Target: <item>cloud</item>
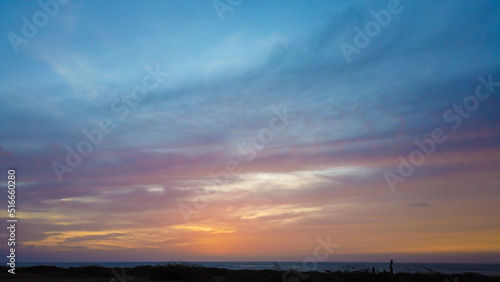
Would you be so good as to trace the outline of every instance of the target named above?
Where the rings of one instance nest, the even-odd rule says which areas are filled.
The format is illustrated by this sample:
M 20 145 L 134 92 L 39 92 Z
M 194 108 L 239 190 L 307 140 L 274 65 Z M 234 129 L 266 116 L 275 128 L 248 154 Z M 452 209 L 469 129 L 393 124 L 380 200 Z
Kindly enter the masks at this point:
M 85 241 L 102 241 L 108 239 L 119 237 L 127 234 L 125 233 L 107 233 L 109 234 L 96 235 L 92 235 L 78 236 L 74 237 L 66 238 L 64 242 L 69 243 L 75 243 Z
M 355 28 L 373 20 L 370 11 L 384 8 L 380 3 L 351 2 L 346 5 L 333 4 L 322 19 L 303 26 L 292 20 L 285 29 L 256 24 L 249 30 L 243 5 L 238 16 L 223 24 L 209 22 L 204 14 L 194 22 L 161 17 L 157 13 L 175 13 L 162 6 L 152 10 L 151 3 L 137 8 L 151 11 L 145 24 L 135 28 L 133 23 L 143 16 L 125 7 L 116 14 L 129 14 L 127 33 L 104 21 L 89 22 L 86 3 L 63 20 L 73 23 L 66 33 L 74 42 L 47 29 L 48 38 L 40 35 L 30 53 L 7 63 L 1 75 L 8 83 L 0 92 L 0 108 L 4 122 L 0 128 L 0 169 L 17 168 L 24 230 L 19 230 L 23 242 L 54 257 L 68 258 L 77 247 L 89 258 L 96 258 L 102 249 L 127 247 L 124 242 L 131 242 L 130 249 L 145 247 L 156 259 L 167 250 L 176 255 L 194 257 L 237 254 L 238 246 L 253 242 L 240 250 L 263 256 L 266 251 L 297 246 L 294 255 L 307 254 L 312 234 L 330 232 L 339 236 L 346 253 L 415 251 L 405 240 L 425 244 L 434 239 L 432 247 L 442 244 L 444 251 L 454 251 L 463 243 L 465 251 L 485 248 L 481 243 L 458 239 L 452 242 L 445 239 L 466 232 L 483 232 L 476 238 L 486 238 L 494 250 L 500 250 L 494 236 L 499 228 L 486 220 L 498 211 L 495 201 L 498 180 L 500 100 L 496 92 L 454 130 L 443 119 L 443 113 L 474 93 L 478 76 L 492 74 L 496 82 L 500 77 L 498 24 L 499 10 L 492 2 L 462 1 L 459 6 L 448 0 L 442 3 L 404 3 L 404 10 L 348 64 L 338 46 L 341 41 L 352 42 Z M 397 193 L 389 193 L 382 171 L 397 169 L 399 155 L 406 157 L 417 148 L 413 140 L 428 138 L 436 126 L 444 129 L 448 137 Z M 158 64 L 174 75 L 129 112 L 129 116 L 122 121 L 109 105 L 123 94 L 144 77 L 144 66 Z M 101 119 L 111 119 L 117 128 L 103 137 L 103 142 L 59 183 L 50 164 L 54 161 L 65 163 L 67 145 L 73 147 L 86 138 L 81 130 L 96 128 Z M 221 193 L 186 226 L 178 208 L 179 203 L 192 204 L 195 193 L 215 188 L 209 172 L 225 170 L 228 161 L 237 161 L 243 170 L 221 186 Z M 296 117 L 264 147 L 251 162 L 237 150 L 240 144 L 269 127 L 276 106 L 284 106 Z M 13 74 L 31 82 L 21 87 L 12 81 Z M 247 9 L 252 21 L 263 12 L 279 12 Z M 185 7 L 177 12 L 199 13 L 198 7 Z M 115 252 L 108 257 L 118 258 L 129 249 Z M 437 217 L 434 206 L 447 210 Z M 462 230 L 445 230 L 456 223 Z M 291 4 L 289 9 L 299 12 L 297 4 Z M 92 33 L 92 41 L 81 36 Z M 394 246 L 385 243 L 390 236 Z M 103 243 L 92 247 L 89 241 Z

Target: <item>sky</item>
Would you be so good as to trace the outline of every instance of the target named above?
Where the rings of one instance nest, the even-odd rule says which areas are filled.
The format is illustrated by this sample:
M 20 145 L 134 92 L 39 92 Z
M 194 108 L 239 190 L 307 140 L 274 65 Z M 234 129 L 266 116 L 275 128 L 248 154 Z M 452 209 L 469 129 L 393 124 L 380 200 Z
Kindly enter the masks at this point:
M 7 254 L 7 170 L 16 169 L 16 258 L 21 262 L 162 261 L 300 261 L 311 259 L 318 261 L 479 262 L 500 263 L 500 7 L 498 1 L 381 1 L 254 1 L 242 0 L 104 1 L 0 1 L 0 169 L 2 177 L 1 252 L 4 262 Z

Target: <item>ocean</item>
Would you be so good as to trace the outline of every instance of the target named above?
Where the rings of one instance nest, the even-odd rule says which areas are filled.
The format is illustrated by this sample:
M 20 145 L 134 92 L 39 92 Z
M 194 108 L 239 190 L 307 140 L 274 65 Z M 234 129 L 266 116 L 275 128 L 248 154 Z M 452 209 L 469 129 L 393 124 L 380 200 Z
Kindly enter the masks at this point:
M 393 264 L 394 272 L 420 272 L 424 273 L 432 271 L 447 274 L 457 274 L 467 272 L 491 276 L 496 276 L 500 275 L 500 264 L 495 264 L 473 263 L 469 264 L 459 263 L 395 263 Z M 369 262 L 319 262 L 317 266 L 309 266 L 305 268 L 302 266 L 302 262 L 277 262 L 282 270 L 287 270 L 291 268 L 297 269 L 302 271 L 307 270 L 314 270 L 323 271 L 327 270 L 334 271 L 339 270 L 343 271 L 346 270 L 367 269 L 371 272 L 373 266 L 378 272 L 389 271 L 389 263 Z M 97 265 L 107 267 L 133 267 L 143 265 L 154 265 L 164 263 L 162 262 L 68 262 L 60 263 L 56 262 L 52 263 L 41 263 L 32 262 L 28 263 L 18 263 L 19 266 L 51 265 L 65 268 L 82 266 Z M 274 262 L 188 262 L 191 264 L 196 264 L 207 267 L 215 267 L 231 269 L 274 269 Z

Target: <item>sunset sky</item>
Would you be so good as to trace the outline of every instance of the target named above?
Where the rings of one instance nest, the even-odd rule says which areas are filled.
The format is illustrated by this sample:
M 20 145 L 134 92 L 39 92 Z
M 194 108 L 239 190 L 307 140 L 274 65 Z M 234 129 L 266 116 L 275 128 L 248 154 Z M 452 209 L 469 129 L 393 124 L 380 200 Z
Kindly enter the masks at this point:
M 320 239 L 339 245 L 326 261 L 500 262 L 500 3 L 496 1 L 314 1 L 193 0 L 163 1 L 41 1 L 53 3 L 43 8 L 38 1 L 0 1 L 0 126 L 1 224 L 1 262 L 6 262 L 7 169 L 17 169 L 17 257 L 19 262 L 140 261 L 232 261 L 300 261 L 313 255 Z

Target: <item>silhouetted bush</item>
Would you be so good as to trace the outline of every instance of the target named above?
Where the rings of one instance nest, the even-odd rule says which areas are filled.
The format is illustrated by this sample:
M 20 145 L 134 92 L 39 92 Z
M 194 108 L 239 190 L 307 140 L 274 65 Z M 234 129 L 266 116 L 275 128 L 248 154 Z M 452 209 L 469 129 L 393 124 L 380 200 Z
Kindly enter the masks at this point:
M 20 281 L 109 281 L 115 276 L 111 273 L 113 269 L 120 274 L 124 271 L 127 276 L 134 277 L 133 281 L 195 281 L 254 282 L 339 282 L 419 282 L 426 281 L 433 282 L 454 281 L 455 276 L 459 282 L 487 282 L 500 281 L 498 277 L 490 277 L 472 273 L 453 275 L 447 275 L 431 271 L 427 273 L 396 273 L 392 276 L 390 272 L 373 274 L 373 271 L 366 268 L 355 266 L 346 267 L 341 270 L 320 272 L 314 271 L 298 272 L 298 270 L 282 270 L 277 263 L 272 270 L 229 270 L 224 268 L 208 267 L 182 262 L 169 262 L 155 265 L 148 265 L 129 268 L 109 268 L 95 265 L 78 267 L 63 268 L 52 266 L 37 266 L 16 268 L 16 275 L 9 274 L 6 267 L 0 266 L 0 280 Z

